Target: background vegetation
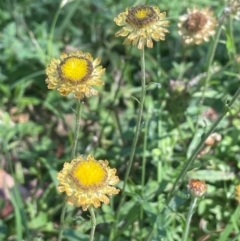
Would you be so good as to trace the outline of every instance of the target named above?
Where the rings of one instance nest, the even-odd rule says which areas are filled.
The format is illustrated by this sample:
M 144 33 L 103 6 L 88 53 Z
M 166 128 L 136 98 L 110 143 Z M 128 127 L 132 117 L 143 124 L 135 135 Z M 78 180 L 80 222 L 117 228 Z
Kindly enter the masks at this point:
M 127 8 L 145 1 L 91 0 L 74 0 L 61 7 L 60 1 L 54 0 L 35 1 L 31 0 L 0 0 L 0 117 L 1 203 L 0 240 L 56 240 L 64 196 L 56 191 L 57 182 L 56 175 L 62 168 L 64 162 L 69 160 L 73 138 L 75 100 L 71 96 L 62 98 L 57 91 L 47 90 L 45 69 L 52 57 L 58 58 L 61 52 L 80 50 L 91 53 L 94 58 L 101 57 L 103 66 L 107 69 L 104 76 L 105 86 L 99 89 L 99 96 L 84 99 L 80 137 L 78 148 L 78 153 L 82 155 L 94 154 L 97 159 L 108 159 L 111 167 L 116 167 L 119 178 L 123 180 L 127 165 L 135 126 L 139 99 L 141 92 L 140 52 L 136 48 L 122 45 L 123 38 L 115 38 L 114 34 L 119 28 L 112 19 Z M 187 188 L 188 178 L 205 180 L 209 186 L 205 196 L 199 203 L 191 224 L 190 240 L 240 240 L 240 226 L 237 210 L 238 204 L 234 199 L 234 188 L 239 182 L 240 154 L 240 124 L 239 99 L 215 130 L 221 137 L 221 141 L 213 146 L 206 145 L 176 192 L 168 207 L 166 207 L 166 198 L 187 159 L 196 147 L 201 137 L 216 119 L 239 87 L 240 38 L 239 21 L 229 17 L 224 23 L 211 69 L 212 75 L 202 103 L 201 99 L 208 55 L 211 51 L 212 40 L 199 46 L 184 46 L 177 32 L 178 17 L 186 11 L 189 6 L 210 7 L 218 18 L 223 12 L 227 1 L 193 0 L 164 0 L 158 1 L 150 0 L 147 4 L 160 6 L 161 11 L 166 11 L 170 24 L 166 41 L 154 43 L 154 49 L 145 49 L 148 88 L 141 131 L 136 153 L 127 188 L 127 200 L 121 208 L 116 240 L 122 241 L 127 240 L 137 241 L 142 240 L 181 240 L 190 201 Z M 87 240 L 91 226 L 88 213 L 76 208 L 69 207 L 66 214 L 64 240 Z M 115 211 L 119 201 L 119 195 L 113 198 L 110 206 L 104 205 L 97 210 L 97 225 L 95 240 L 108 241 L 115 218 Z M 142 160 L 146 160 L 146 172 L 144 186 L 141 179 L 142 171 Z M 8 192 L 3 183 L 11 183 L 14 178 L 16 185 Z M 173 86 L 177 80 L 183 91 Z M 124 184 L 120 181 L 119 188 Z

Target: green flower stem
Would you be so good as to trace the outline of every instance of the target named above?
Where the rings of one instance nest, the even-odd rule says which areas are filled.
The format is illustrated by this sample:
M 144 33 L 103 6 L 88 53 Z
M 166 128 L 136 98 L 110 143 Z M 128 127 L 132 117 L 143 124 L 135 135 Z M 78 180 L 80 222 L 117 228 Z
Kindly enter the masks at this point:
M 80 124 L 81 118 L 81 114 L 82 108 L 81 101 L 79 98 L 76 103 L 76 117 L 75 132 L 74 141 L 72 150 L 71 157 L 73 160 L 76 156 L 77 151 L 77 145 L 79 136 Z M 59 230 L 58 241 L 62 241 L 62 237 L 64 225 L 65 215 L 67 207 L 66 201 L 62 209 L 60 220 L 60 226 Z
M 81 101 L 82 100 L 78 99 L 76 105 L 77 107 L 76 112 L 76 116 L 75 133 L 74 140 L 71 156 L 73 158 L 77 157 L 76 156 L 76 152 L 77 146 L 79 135 L 80 126 L 81 116 L 82 108 Z
M 91 230 L 89 241 L 93 241 L 94 239 L 95 230 L 96 226 L 96 219 L 94 211 L 94 209 L 91 205 L 89 208 L 89 210 L 91 217 L 91 221 L 92 225 Z
M 141 185 L 142 188 L 141 193 L 142 198 L 144 194 L 144 189 L 143 187 L 145 186 L 146 172 L 146 162 L 147 164 L 146 157 L 147 144 L 147 140 L 148 134 L 147 136 L 149 124 L 149 114 L 146 119 L 144 135 L 143 152 L 142 166 Z M 141 205 L 140 210 L 140 220 L 143 220 L 143 208 Z
M 240 88 L 239 88 L 233 97 L 231 101 L 227 104 L 226 103 L 222 113 L 218 118 L 213 124 L 209 130 L 202 136 L 201 140 L 192 154 L 185 164 L 181 172 L 177 178 L 169 195 L 167 200 L 167 204 L 168 206 L 171 199 L 173 196 L 173 194 L 177 187 L 179 183 L 182 179 L 186 173 L 189 167 L 190 166 L 192 165 L 197 155 L 202 148 L 203 148 L 205 141 L 211 133 L 215 131 L 215 130 L 218 125 L 226 115 L 230 109 L 231 107 L 238 98 L 240 95 Z
M 200 102 L 200 106 L 202 106 L 204 99 L 205 93 L 207 89 L 209 80 L 210 80 L 211 74 L 211 68 L 214 57 L 216 51 L 217 43 L 218 43 L 222 28 L 222 25 L 224 21 L 222 19 L 219 24 L 217 31 L 216 36 L 214 40 L 213 44 L 210 48 L 211 53 L 210 51 L 209 59 L 207 61 L 207 71 L 205 80 L 201 97 Z
M 229 18 L 229 31 L 230 39 L 232 47 L 232 48 L 229 54 L 230 60 L 230 61 L 234 62 L 237 72 L 239 73 L 240 67 L 240 65 L 237 59 L 237 57 L 236 44 L 234 44 L 238 41 L 235 40 L 235 37 L 233 31 L 233 16 L 230 15 Z
M 198 197 L 192 197 L 190 205 L 188 214 L 187 218 L 186 225 L 182 241 L 187 241 L 189 234 L 190 224 L 192 217 L 194 213 L 195 208 L 197 203 Z
M 60 225 L 58 239 L 57 241 L 62 241 L 62 237 L 64 226 L 65 215 L 67 207 L 67 203 L 65 202 L 63 207 L 62 210 L 60 218 Z
M 54 31 L 56 24 L 57 21 L 59 17 L 61 11 L 62 5 L 62 0 L 61 3 L 60 3 L 58 8 L 54 16 L 50 30 L 48 41 L 48 46 L 47 50 L 48 52 L 48 56 L 50 59 L 52 52 L 52 47 L 53 37 Z
M 209 52 L 207 60 L 206 59 L 207 64 L 206 71 L 206 77 L 205 79 L 203 88 L 201 97 L 199 102 L 199 106 L 202 106 L 204 101 L 205 95 L 208 85 L 210 79 L 212 74 L 211 68 L 215 54 L 217 45 L 219 40 L 220 35 L 222 30 L 222 26 L 227 15 L 225 14 L 223 14 L 219 21 L 219 23 L 215 39 L 214 40 L 210 47 L 210 52 Z M 196 130 L 197 133 L 198 125 L 199 121 L 198 120 L 199 116 L 197 119 Z M 200 112 L 200 109 L 199 110 Z
M 142 51 L 141 63 L 141 67 L 142 77 L 141 82 L 142 80 L 142 89 L 140 103 L 139 101 L 140 106 L 138 115 L 137 120 L 137 124 L 135 133 L 131 150 L 130 157 L 126 172 L 124 179 L 124 182 L 122 190 L 122 194 L 118 210 L 121 207 L 125 199 L 125 190 L 132 165 L 135 154 L 136 148 L 137 143 L 140 131 L 141 122 L 142 118 L 144 102 L 146 93 L 145 82 L 145 60 L 144 47 Z
M 122 206 L 125 200 L 126 195 L 125 192 L 126 187 L 133 161 L 135 155 L 136 147 L 138 140 L 143 112 L 144 102 L 146 94 L 145 77 L 145 57 L 144 48 L 142 49 L 141 64 L 141 76 L 142 74 L 141 83 L 142 89 L 139 104 L 140 105 L 137 120 L 136 130 L 135 132 L 131 150 L 129 162 L 127 168 L 124 179 L 123 187 L 121 191 L 121 195 L 120 200 L 116 213 L 116 222 L 113 229 L 113 233 L 110 234 L 110 240 L 114 240 L 114 238 L 116 231 L 116 226 L 118 222 L 120 213 L 120 209 Z
M 235 43 L 236 42 L 234 38 L 233 30 L 233 26 L 231 25 L 233 25 L 232 21 L 233 23 L 233 18 L 230 14 L 229 19 L 228 26 L 228 30 L 229 28 L 228 32 L 231 44 L 231 48 L 229 52 L 230 61 L 234 61 L 235 64 L 237 61 L 237 55 Z

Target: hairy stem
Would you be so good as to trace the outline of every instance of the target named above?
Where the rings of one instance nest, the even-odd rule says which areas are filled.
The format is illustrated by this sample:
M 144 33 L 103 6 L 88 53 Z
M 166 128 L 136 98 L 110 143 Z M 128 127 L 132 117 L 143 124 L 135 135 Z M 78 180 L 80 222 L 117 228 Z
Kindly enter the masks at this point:
M 94 239 L 95 230 L 96 226 L 96 219 L 94 211 L 94 209 L 91 205 L 89 208 L 89 210 L 91 217 L 91 221 L 92 225 L 91 230 L 89 241 L 93 241 Z
M 183 237 L 183 239 L 181 240 L 186 241 L 187 241 L 189 235 L 190 225 L 191 220 L 194 213 L 195 208 L 197 203 L 198 197 L 193 197 L 191 200 L 191 201 L 188 214 L 187 218 L 186 225 Z

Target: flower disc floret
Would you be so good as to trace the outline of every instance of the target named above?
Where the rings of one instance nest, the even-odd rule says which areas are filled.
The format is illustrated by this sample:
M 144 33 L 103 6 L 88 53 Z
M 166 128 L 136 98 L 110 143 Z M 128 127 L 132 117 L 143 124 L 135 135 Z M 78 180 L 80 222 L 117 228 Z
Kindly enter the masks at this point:
M 109 205 L 109 197 L 114 194 L 118 194 L 120 190 L 112 186 L 118 183 L 119 179 L 116 175 L 116 169 L 111 169 L 108 165 L 108 161 L 100 160 L 99 161 L 95 160 L 93 156 L 89 155 L 85 160 L 82 156 L 72 160 L 71 163 L 66 162 L 64 165 L 63 170 L 58 173 L 57 177 L 60 183 L 59 182 L 58 190 L 61 192 L 66 192 L 67 196 L 67 201 L 70 205 L 79 206 L 85 211 L 92 205 L 96 208 L 100 206 L 102 202 Z
M 145 6 L 138 6 L 130 9 L 128 14 L 126 18 L 126 22 L 129 24 L 134 26 L 138 28 L 142 28 L 152 24 L 155 22 L 157 22 L 159 18 L 157 14 L 154 10 L 153 8 Z
M 60 59 L 52 59 L 46 71 L 48 77 L 46 80 L 49 89 L 57 89 L 61 95 L 65 96 L 69 94 L 69 93 L 73 93 L 75 98 L 81 99 L 85 96 L 88 97 L 92 95 L 96 95 L 99 93 L 92 87 L 104 85 L 101 79 L 102 76 L 105 71 L 102 66 L 98 66 L 100 63 L 100 58 L 93 60 L 92 56 L 88 53 L 84 53 L 80 51 L 76 51 L 68 54 L 64 53 L 60 56 Z
M 209 37 L 215 34 L 215 29 L 214 31 L 217 22 L 214 16 L 213 17 L 213 12 L 211 11 L 207 8 L 200 10 L 196 7 L 195 7 L 191 9 L 188 9 L 188 13 L 180 17 L 180 21 L 178 24 L 178 31 L 179 35 L 181 35 L 183 40 L 185 44 L 200 44 L 204 41 L 209 41 Z
M 77 84 L 83 83 L 91 76 L 93 69 L 92 63 L 87 59 L 83 58 L 70 57 L 66 59 L 59 65 L 59 74 L 64 77 L 67 81 Z
M 70 175 L 76 183 L 78 185 L 83 189 L 89 189 L 89 188 L 93 189 L 97 189 L 104 185 L 106 181 L 107 177 L 107 172 L 103 167 L 100 162 L 96 162 L 95 160 L 90 160 L 86 161 L 76 162 L 74 166 Z
M 167 16 L 165 12 L 161 13 L 158 7 L 154 7 L 142 5 L 136 6 L 129 9 L 127 8 L 125 12 L 120 13 L 114 20 L 118 26 L 124 26 L 114 35 L 117 37 L 121 36 L 126 37 L 123 44 L 137 46 L 141 50 L 145 45 L 152 49 L 153 45 L 152 39 L 156 41 L 165 40 L 165 33 L 170 32 L 164 27 L 168 27 L 169 21 L 162 20 Z
M 189 32 L 196 33 L 204 29 L 205 26 L 207 22 L 207 18 L 206 17 L 203 13 L 199 12 L 197 12 L 192 14 L 191 14 L 184 24 L 185 27 Z

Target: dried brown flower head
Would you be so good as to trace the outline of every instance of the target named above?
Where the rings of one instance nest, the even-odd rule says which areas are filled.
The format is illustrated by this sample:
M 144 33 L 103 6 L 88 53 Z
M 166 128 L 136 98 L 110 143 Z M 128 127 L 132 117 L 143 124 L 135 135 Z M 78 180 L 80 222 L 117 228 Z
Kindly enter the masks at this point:
M 192 196 L 196 197 L 200 197 L 205 193 L 207 189 L 207 185 L 206 185 L 205 181 L 203 181 L 196 179 L 190 179 L 188 185 L 189 190 Z
M 205 145 L 209 146 L 213 146 L 215 145 L 222 140 L 222 136 L 220 134 L 216 133 L 212 133 L 205 141 Z
M 240 0 L 230 0 L 228 3 L 227 9 L 226 8 L 225 11 L 227 10 L 227 12 L 236 16 L 234 17 L 238 20 L 239 20 L 240 4 Z
M 216 25 L 216 20 L 214 16 L 213 17 L 213 12 L 211 11 L 207 8 L 200 10 L 196 7 L 195 7 L 191 9 L 188 9 L 188 13 L 180 17 L 180 21 L 178 24 L 178 31 L 179 35 L 181 35 L 184 42 L 184 43 L 189 44 L 200 44 L 204 41 L 209 41 L 209 37 L 215 34 L 215 30 L 214 29 Z

